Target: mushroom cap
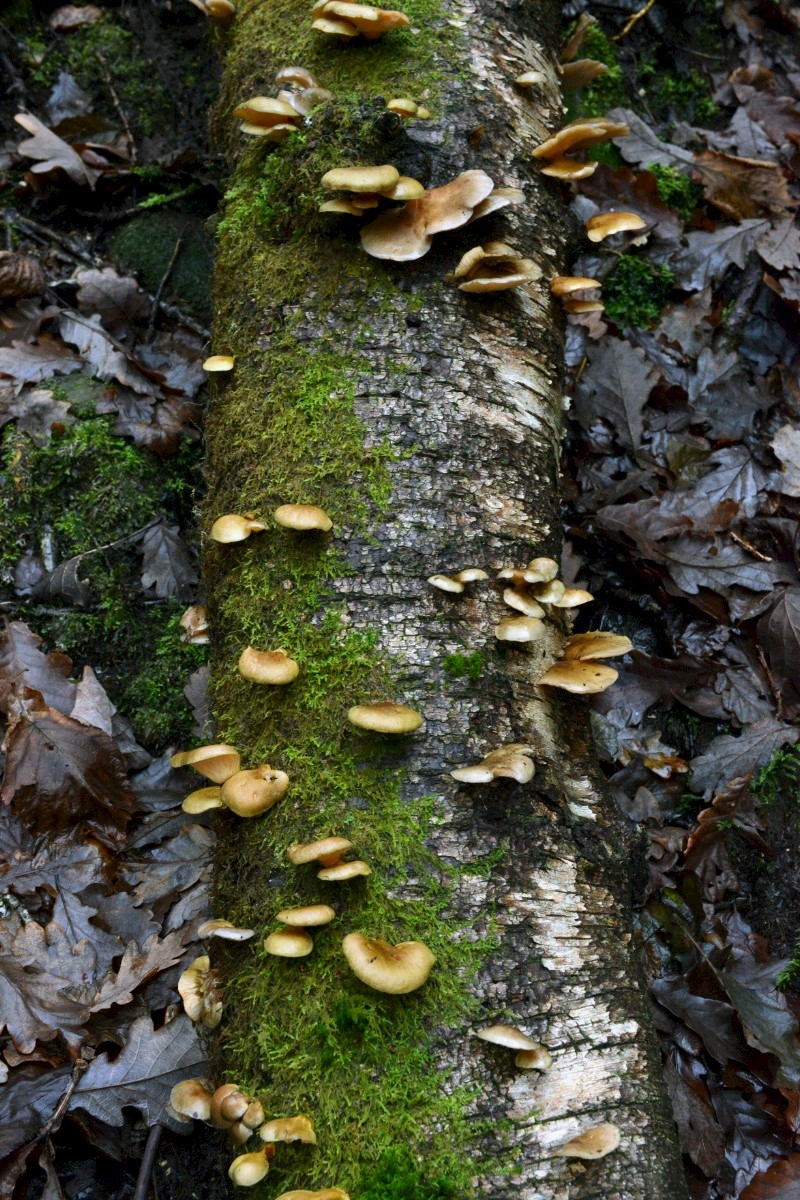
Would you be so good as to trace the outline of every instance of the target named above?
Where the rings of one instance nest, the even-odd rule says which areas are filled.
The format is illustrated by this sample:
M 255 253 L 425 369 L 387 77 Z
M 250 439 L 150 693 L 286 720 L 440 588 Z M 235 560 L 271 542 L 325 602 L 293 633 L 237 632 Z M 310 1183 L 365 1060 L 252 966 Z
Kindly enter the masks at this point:
M 313 941 L 311 937 L 304 929 L 286 928 L 274 932 L 265 939 L 263 947 L 266 952 L 274 956 L 292 958 L 304 957 L 311 953 L 313 946 Z
M 635 213 L 627 211 L 616 211 L 597 214 L 586 221 L 586 229 L 589 240 L 596 243 L 622 232 L 630 232 L 646 228 L 646 223 L 642 217 Z
M 234 746 L 222 743 L 203 745 L 192 750 L 178 752 L 170 758 L 170 765 L 174 768 L 190 766 L 202 775 L 215 783 L 222 784 L 240 768 L 240 755 Z
M 483 200 L 476 206 L 468 223 L 482 218 L 511 205 L 523 203 L 525 197 L 521 189 L 512 187 L 499 187 L 494 189 L 490 195 Z
M 234 1185 L 246 1187 L 253 1186 L 261 1181 L 269 1171 L 269 1161 L 264 1148 L 238 1156 L 231 1164 L 228 1171 L 228 1175 Z
M 412 98 L 391 98 L 387 103 L 387 109 L 394 112 L 403 117 L 409 118 L 416 116 L 418 109 L 418 104 Z
M 620 1141 L 620 1132 L 617 1126 L 611 1123 L 602 1123 L 587 1130 L 563 1144 L 552 1152 L 553 1155 L 578 1158 L 586 1160 L 594 1160 L 602 1158 L 619 1147 Z
M 408 176 L 401 176 L 393 187 L 383 190 L 382 194 L 391 201 L 407 201 L 420 199 L 425 193 L 424 185 L 412 177 Z
M 253 519 L 235 514 L 225 514 L 217 519 L 212 526 L 209 536 L 215 541 L 222 544 L 230 544 L 245 541 L 253 532 L 260 532 L 266 529 L 266 525 Z
M 327 201 L 320 205 L 318 210 L 320 213 L 329 212 L 345 214 L 361 218 L 365 211 L 348 200 L 340 199 L 335 200 Z
M 538 601 L 549 604 L 555 603 L 562 598 L 566 589 L 563 583 L 555 578 L 537 585 L 534 589 L 534 593 Z
M 413 732 L 423 724 L 423 717 L 411 708 L 388 701 L 381 701 L 366 705 L 355 705 L 348 710 L 347 717 L 350 723 L 358 728 L 369 731 L 387 734 L 405 734 Z
M 343 940 L 342 947 L 349 966 L 357 978 L 375 990 L 390 994 L 406 994 L 417 989 L 425 983 L 436 960 L 427 946 L 419 942 L 406 942 L 394 946 L 383 941 L 370 939 L 359 933 L 350 933 Z
M 212 809 L 224 807 L 221 795 L 221 788 L 218 784 L 213 786 L 199 789 L 192 792 L 184 798 L 181 806 L 183 811 L 192 815 L 197 815 Z
M 466 584 L 470 582 L 487 580 L 489 577 L 488 573 L 482 569 L 473 567 L 460 570 L 454 577 L 458 581 Z
M 210 1107 L 210 1121 L 219 1128 L 225 1128 L 243 1116 L 249 1103 L 249 1098 L 242 1092 L 237 1084 L 231 1083 L 226 1083 L 217 1088 L 213 1094 Z
M 278 86 L 285 84 L 295 84 L 303 89 L 314 88 L 318 86 L 316 79 L 312 76 L 310 72 L 304 68 L 297 66 L 290 65 L 279 70 L 275 77 L 275 82 Z
M 593 594 L 584 589 L 572 588 L 566 588 L 561 598 L 553 603 L 553 607 L 569 609 L 588 603 L 594 600 Z
M 357 37 L 359 34 L 359 30 L 349 22 L 343 20 L 339 20 L 329 17 L 322 16 L 315 18 L 312 22 L 312 29 L 328 34 L 348 38 Z
M 624 655 L 633 649 L 633 645 L 630 639 L 626 636 L 605 631 L 588 631 L 582 633 L 574 634 L 567 639 L 564 652 L 564 661 L 573 660 L 583 661 Z
M 326 860 L 331 862 L 340 857 L 342 853 L 352 848 L 353 843 L 346 838 L 332 836 L 309 843 L 303 844 L 296 843 L 290 846 L 287 851 L 287 857 L 293 865 L 300 865 L 315 861 L 322 862 Z
M 506 604 L 513 609 L 520 612 L 529 617 L 540 618 L 545 615 L 545 610 L 530 596 L 526 592 L 512 588 L 506 588 L 503 593 L 503 599 Z
M 566 276 L 557 275 L 551 278 L 550 287 L 551 293 L 556 296 L 568 295 L 574 292 L 601 287 L 601 282 L 588 277 Z
M 592 312 L 601 312 L 605 310 L 605 304 L 601 300 L 579 299 L 565 299 L 563 302 L 563 307 L 566 314 L 580 314 Z
M 526 568 L 526 573 L 528 580 L 533 581 L 534 574 L 537 578 L 536 581 L 548 582 L 555 579 L 558 573 L 559 565 L 554 559 L 547 557 L 536 557 L 528 562 Z
M 180 1115 L 188 1118 L 205 1121 L 210 1120 L 212 1094 L 205 1085 L 204 1081 L 198 1078 L 190 1078 L 177 1083 L 172 1089 L 170 1095 L 170 1105 Z
M 596 662 L 583 662 L 572 660 L 562 660 L 555 663 L 536 682 L 541 685 L 559 688 L 575 694 L 589 694 L 602 692 L 612 685 L 618 677 L 618 672 L 612 668 Z
M 326 925 L 332 921 L 336 915 L 335 910 L 326 904 L 317 904 L 291 909 L 284 909 L 277 913 L 275 919 L 280 922 L 291 927 L 306 928 Z
M 462 173 L 449 183 L 441 187 L 427 190 L 421 199 L 409 201 L 403 208 L 386 212 L 363 229 L 361 235 L 362 248 L 371 256 L 396 261 L 409 261 L 423 256 L 430 248 L 434 234 L 458 228 L 468 222 L 478 204 L 491 194 L 494 185 L 490 177 L 481 170 L 471 170 Z
M 252 1099 L 241 1119 L 241 1123 L 251 1131 L 259 1127 L 264 1121 L 265 1115 L 262 1103 L 257 1099 Z
M 570 123 L 537 147 L 533 152 L 533 157 L 554 160 L 562 158 L 569 150 L 586 149 L 600 144 L 611 139 L 628 135 L 630 131 L 626 124 L 599 117 L 597 118 L 581 118 Z
M 234 357 L 229 355 L 212 355 L 205 360 L 202 365 L 203 370 L 210 373 L 231 371 L 234 366 Z
M 177 988 L 183 1002 L 185 1011 L 188 1017 L 194 1022 L 205 1020 L 207 995 L 213 986 L 209 957 L 205 955 L 196 957 L 181 974 L 178 981 Z
M 494 632 L 498 640 L 503 641 L 521 643 L 526 643 L 538 640 L 543 636 L 545 629 L 543 622 L 535 617 L 521 616 L 502 619 L 495 627 Z
M 335 864 L 317 871 L 317 878 L 326 882 L 338 882 L 345 881 L 358 876 L 369 876 L 372 872 L 370 867 L 361 860 L 353 860 Z
M 549 1049 L 538 1043 L 534 1049 L 520 1051 L 515 1056 L 514 1062 L 517 1067 L 524 1070 L 533 1069 L 546 1072 L 551 1066 L 553 1061 Z
M 249 135 L 259 137 L 266 142 L 277 143 L 282 142 L 292 133 L 297 131 L 298 125 L 284 122 L 268 126 L 261 125 L 250 122 L 243 122 L 240 126 L 240 131 Z
M 514 81 L 518 86 L 525 88 L 546 83 L 547 77 L 545 73 L 537 70 L 528 70 L 516 77 Z
M 327 0 L 321 10 L 324 17 L 329 17 L 352 24 L 362 35 L 371 40 L 377 39 L 386 31 L 407 26 L 409 22 L 406 14 L 393 10 L 385 10 L 365 4 L 352 3 L 347 0 Z
M 451 777 L 460 782 L 473 783 L 487 783 L 496 778 L 511 778 L 520 783 L 528 783 L 535 775 L 535 767 L 529 756 L 533 751 L 531 746 L 519 744 L 507 744 L 488 753 L 480 763 L 460 768 L 450 772 Z
M 350 1200 L 349 1194 L 337 1187 L 333 1187 L 315 1191 L 301 1189 L 284 1193 L 276 1199 L 278 1200 Z
M 284 772 L 271 768 L 267 763 L 255 769 L 238 771 L 223 784 L 221 797 L 224 804 L 237 815 L 243 818 L 256 817 L 267 811 L 285 795 L 289 786 L 289 777 Z
M 515 1027 L 501 1024 L 487 1027 L 476 1032 L 475 1036 L 485 1041 L 511 1049 L 528 1051 L 536 1049 L 539 1044 Z
M 240 1146 L 245 1144 L 253 1135 L 253 1129 L 241 1120 L 229 1126 L 227 1130 L 235 1146 Z
M 264 1141 L 269 1143 L 298 1141 L 309 1144 L 316 1144 L 317 1140 L 312 1121 L 306 1115 L 299 1115 L 294 1117 L 272 1119 L 264 1123 L 259 1130 L 259 1135 Z
M 579 180 L 592 176 L 600 163 L 595 161 L 587 162 L 578 162 L 563 156 L 551 161 L 542 169 L 541 173 L 550 177 L 568 181 Z
M 231 0 L 205 0 L 205 5 L 208 15 L 226 24 L 230 22 L 235 14 L 235 7 Z
M 382 192 L 395 186 L 400 179 L 400 172 L 393 166 L 389 164 L 378 166 L 339 168 L 328 171 L 321 179 L 322 186 L 328 189 L 363 193 Z
M 239 656 L 238 665 L 239 673 L 246 679 L 259 684 L 284 685 L 291 683 L 299 673 L 299 664 L 282 649 L 271 651 L 259 651 L 249 646 Z
M 607 68 L 606 64 L 593 59 L 579 59 L 561 66 L 563 90 L 574 90 L 588 85 L 595 79 L 606 72 Z
M 470 294 L 486 294 L 509 290 L 531 283 L 534 277 L 526 270 L 480 274 L 458 285 L 460 291 Z M 517 260 L 520 264 L 530 262 L 530 260 Z
M 255 96 L 241 104 L 233 110 L 235 116 L 250 124 L 265 127 L 288 123 L 298 124 L 298 114 L 290 105 L 276 98 L 263 96 Z
M 332 521 L 324 510 L 318 506 L 305 504 L 285 504 L 278 507 L 273 514 L 274 520 L 282 527 L 297 531 L 313 531 L 317 530 L 327 532 L 332 528 Z
M 448 593 L 459 594 L 464 591 L 464 583 L 456 578 L 442 574 L 439 574 L 428 577 L 427 582 L 432 586 L 437 589 Z
M 248 940 L 255 934 L 255 930 L 233 926 L 233 922 L 223 919 L 211 919 L 204 922 L 198 927 L 197 934 L 198 938 L 219 937 L 225 940 L 238 941 Z

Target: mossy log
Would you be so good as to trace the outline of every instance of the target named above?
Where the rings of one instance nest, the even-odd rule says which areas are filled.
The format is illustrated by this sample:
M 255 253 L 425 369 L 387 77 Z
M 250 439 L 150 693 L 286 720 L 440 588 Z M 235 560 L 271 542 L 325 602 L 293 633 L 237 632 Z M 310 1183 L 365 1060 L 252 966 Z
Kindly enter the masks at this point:
M 562 405 L 563 322 L 544 285 L 484 298 L 465 295 L 443 280 L 467 248 L 492 237 L 511 241 L 548 276 L 564 266 L 565 217 L 560 195 L 532 167 L 531 149 L 561 121 L 554 4 L 440 8 L 434 0 L 411 0 L 410 28 L 369 44 L 343 46 L 310 31 L 310 15 L 296 0 L 243 0 L 222 43 L 225 76 L 214 125 L 233 172 L 219 227 L 214 352 L 236 355 L 235 371 L 217 379 L 208 427 L 206 528 L 223 512 L 253 512 L 271 527 L 236 546 L 205 545 L 205 578 L 213 638 L 212 698 L 220 737 L 239 746 L 246 767 L 269 762 L 292 778 L 288 795 L 264 817 L 249 822 L 222 815 L 215 915 L 269 933 L 281 908 L 326 902 L 338 911 L 305 959 L 283 960 L 243 946 L 214 951 L 227 990 L 217 1073 L 260 1094 L 271 1116 L 309 1115 L 317 1130 L 318 1146 L 280 1147 L 260 1194 L 337 1185 L 359 1200 L 467 1198 L 679 1200 L 684 1191 L 645 993 L 631 948 L 625 839 L 586 767 L 585 720 L 575 699 L 555 699 L 534 683 L 562 646 L 567 623 L 554 619 L 532 650 L 497 643 L 492 628 L 508 612 L 493 585 L 479 582 L 463 595 L 446 595 L 425 583 L 435 573 L 476 565 L 488 571 L 559 551 L 558 471 Z M 525 191 L 525 203 L 436 240 L 430 254 L 410 264 L 376 261 L 361 252 L 355 220 L 319 214 L 321 174 L 334 166 L 385 162 L 433 187 L 472 167 Z M 270 93 L 276 70 L 291 63 L 305 66 L 336 96 L 278 148 L 240 136 L 232 108 L 248 95 Z M 340 941 L 351 930 L 394 943 L 419 939 L 438 957 L 427 985 L 408 996 L 371 992 L 347 969 Z M 326 883 L 286 859 L 288 845 L 336 834 L 348 837 L 373 874 L 344 883 Z M 448 772 L 509 741 L 533 745 L 538 770 L 531 784 L 458 785 Z M 346 721 L 349 706 L 386 697 L 411 705 L 425 717 L 424 729 L 404 739 L 358 733 Z M 512 1053 L 474 1038 L 476 1029 L 496 1022 L 517 1025 L 550 1048 L 554 1065 L 544 1073 L 516 1070 Z M 261 688 L 237 675 L 236 659 L 248 643 L 261 650 L 284 648 L 301 666 L 289 687 Z M 603 1161 L 587 1164 L 552 1155 L 560 1143 L 602 1120 L 621 1127 L 622 1146 Z M 330 535 L 296 535 L 269 522 L 272 509 L 286 501 L 323 505 L 335 523 Z M 405 124 L 384 106 L 392 96 L 409 96 L 430 108 L 433 119 Z M 542 87 L 523 93 L 512 81 L 525 68 L 544 71 Z

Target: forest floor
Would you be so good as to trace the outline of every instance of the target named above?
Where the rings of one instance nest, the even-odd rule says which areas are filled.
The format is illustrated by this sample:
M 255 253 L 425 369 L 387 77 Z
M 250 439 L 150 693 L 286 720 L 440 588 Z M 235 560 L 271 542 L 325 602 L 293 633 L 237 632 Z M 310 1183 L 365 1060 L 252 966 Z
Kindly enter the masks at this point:
M 181 813 L 181 799 L 195 784 L 166 765 L 170 749 L 208 730 L 203 638 L 180 621 L 198 597 L 196 512 L 203 495 L 201 445 L 215 213 L 224 180 L 206 133 L 219 78 L 214 38 L 203 15 L 188 3 L 60 7 L 13 0 L 0 19 L 0 60 L 9 83 L 0 111 L 5 250 L 0 266 L 0 611 L 9 621 L 0 650 L 0 710 L 7 716 L 5 806 L 0 812 L 0 1008 L 7 1025 L 0 1054 L 0 1200 L 125 1200 L 132 1195 L 152 1116 L 161 1112 L 174 1078 L 205 1065 L 196 1032 L 176 1006 L 180 967 L 203 950 L 196 928 L 208 911 L 213 835 L 206 820 Z M 779 1200 L 800 1194 L 800 1042 L 800 592 L 797 543 L 800 455 L 797 329 L 800 300 L 798 9 L 758 0 L 617 3 L 568 4 L 563 29 L 585 31 L 572 56 L 603 61 L 606 73 L 568 96 L 569 118 L 613 114 L 632 131 L 587 155 L 601 165 L 572 188 L 574 273 L 601 281 L 604 307 L 566 318 L 572 404 L 564 469 L 567 580 L 587 586 L 598 600 L 578 626 L 624 631 L 635 643 L 616 684 L 593 703 L 593 720 L 612 795 L 630 826 L 638 936 L 651 985 L 691 1193 L 699 1200 Z M 221 1135 L 202 1129 L 188 1144 L 172 1120 L 157 1153 L 154 1178 L 160 1197 L 225 1195 Z M 646 229 L 591 248 L 583 221 L 609 208 L 639 213 Z

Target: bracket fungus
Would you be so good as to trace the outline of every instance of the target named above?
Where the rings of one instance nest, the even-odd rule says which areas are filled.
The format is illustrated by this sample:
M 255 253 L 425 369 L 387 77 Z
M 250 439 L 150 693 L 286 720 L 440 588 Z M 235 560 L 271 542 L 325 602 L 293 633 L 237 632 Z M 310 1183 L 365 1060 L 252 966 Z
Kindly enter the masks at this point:
M 513 643 L 528 643 L 540 640 L 544 636 L 545 626 L 538 617 L 520 616 L 504 618 L 493 628 L 497 640 Z
M 549 161 L 542 169 L 541 174 L 566 182 L 572 182 L 591 177 L 599 165 L 598 161 L 581 162 L 564 157 Z
M 546 1047 L 532 1039 L 516 1027 L 505 1025 L 494 1025 L 477 1031 L 475 1036 L 490 1043 L 516 1051 L 515 1064 L 519 1069 L 533 1069 L 545 1071 L 552 1065 L 552 1057 Z
M 453 272 L 445 276 L 447 282 L 456 284 L 461 291 L 473 294 L 483 294 L 507 290 L 526 285 L 541 278 L 542 270 L 531 260 L 518 257 L 514 249 L 502 242 L 493 241 L 473 248 L 464 254 Z
M 428 109 L 409 98 L 401 97 L 390 99 L 387 103 L 387 109 L 395 113 L 404 119 L 430 119 L 432 114 Z
M 278 686 L 288 685 L 299 675 L 299 664 L 282 649 L 271 651 L 259 651 L 248 646 L 241 654 L 238 661 L 238 670 L 242 677 L 254 683 Z
M 603 117 L 579 118 L 561 129 L 534 149 L 532 157 L 549 161 L 563 159 L 568 151 L 582 151 L 629 134 L 629 129 L 624 123 L 616 122 Z
M 298 532 L 312 532 L 316 531 L 327 532 L 332 528 L 333 523 L 325 510 L 315 505 L 305 504 L 285 504 L 278 507 L 273 513 L 273 518 L 281 527 Z
M 401 208 L 385 212 L 361 231 L 361 245 L 370 256 L 393 261 L 411 261 L 422 257 L 431 249 L 434 235 L 461 227 L 472 220 L 512 203 L 518 203 L 523 195 L 516 189 L 495 189 L 492 179 L 482 170 L 471 170 L 462 173 L 449 183 L 440 187 L 426 190 L 420 199 L 411 200 Z
M 218 937 L 227 940 L 239 942 L 248 940 L 255 935 L 255 930 L 235 926 L 232 922 L 224 919 L 210 919 L 201 923 L 197 930 L 198 938 Z
M 606 64 L 592 59 L 580 59 L 561 65 L 561 77 L 562 87 L 564 91 L 574 90 L 587 86 L 608 70 Z
M 232 370 L 235 362 L 234 357 L 229 355 L 212 355 L 205 360 L 202 365 L 202 369 L 208 373 L 224 373 Z
M 257 768 L 238 771 L 223 783 L 221 793 L 221 802 L 239 817 L 250 818 L 260 816 L 274 806 L 286 793 L 289 787 L 289 777 L 282 771 L 271 768 L 268 763 Z
M 596 1160 L 604 1157 L 619 1147 L 621 1138 L 619 1128 L 611 1123 L 602 1123 L 587 1130 L 563 1144 L 552 1152 L 555 1156 L 571 1157 L 586 1160 Z
M 553 664 L 536 682 L 541 685 L 558 688 L 576 694 L 591 694 L 603 692 L 615 682 L 618 677 L 617 671 L 612 668 L 593 661 L 562 660 Z
M 407 994 L 417 989 L 425 983 L 436 960 L 427 946 L 419 942 L 409 942 L 392 945 L 378 939 L 370 939 L 359 933 L 350 933 L 343 939 L 342 948 L 349 966 L 357 978 L 375 990 L 392 995 Z
M 328 924 L 336 917 L 335 910 L 324 904 L 317 904 L 298 908 L 282 910 L 277 914 L 275 919 L 289 927 L 272 933 L 265 939 L 264 948 L 267 953 L 285 957 L 303 957 L 313 950 L 313 940 L 307 930 Z
M 456 594 L 463 593 L 467 584 L 476 581 L 481 581 L 489 578 L 488 573 L 478 568 L 464 568 L 453 575 L 437 574 L 427 578 L 427 582 L 435 588 L 442 591 Z
M 240 515 L 236 514 L 225 514 L 217 519 L 212 526 L 210 534 L 211 539 L 221 544 L 232 544 L 246 540 L 253 533 L 264 531 L 267 527 L 264 523 L 255 520 L 251 514 Z
M 298 130 L 302 123 L 302 116 L 293 105 L 282 99 L 264 96 L 255 96 L 237 106 L 234 110 L 234 116 L 239 117 L 243 122 L 240 126 L 241 131 L 252 136 L 260 137 L 271 142 L 279 142 Z
M 189 766 L 216 784 L 221 784 L 240 769 L 240 757 L 238 751 L 232 745 L 221 743 L 201 746 L 192 750 L 176 752 L 170 759 L 170 766 L 174 768 Z
M 317 1144 L 316 1134 L 311 1119 L 303 1114 L 293 1117 L 272 1119 L 266 1122 L 260 1127 L 259 1136 L 267 1143 L 285 1142 L 300 1142 L 313 1145 Z
M 269 1163 L 272 1156 L 268 1152 L 270 1147 L 264 1146 L 260 1150 L 246 1153 L 237 1157 L 229 1167 L 228 1174 L 234 1185 L 245 1187 L 254 1186 L 265 1178 L 269 1170 Z
M 635 213 L 627 211 L 614 211 L 616 212 L 599 213 L 589 218 L 585 224 L 588 239 L 594 243 L 598 243 L 609 237 L 620 233 L 637 231 L 646 228 L 646 223 L 642 217 Z
M 405 27 L 409 24 L 408 17 L 400 11 L 380 9 L 367 4 L 353 3 L 348 0 L 317 0 L 312 10 L 312 28 L 324 33 L 350 39 L 360 35 L 369 40 L 376 40 L 388 31 Z
M 209 956 L 196 957 L 180 975 L 177 986 L 186 1014 L 192 1022 L 204 1024 L 209 1029 L 216 1028 L 220 1023 L 222 1012 L 222 1002 L 221 993 L 218 987 L 216 973 L 211 969 Z
M 423 717 L 412 708 L 389 701 L 380 701 L 369 704 L 352 706 L 348 711 L 347 719 L 354 726 L 365 731 L 397 735 L 413 733 L 423 724 Z
M 567 639 L 564 651 L 564 660 L 572 660 L 585 661 L 601 658 L 614 657 L 628 653 L 634 648 L 631 640 L 626 636 L 607 631 L 588 631 L 572 635 Z
M 600 281 L 587 277 L 557 276 L 551 278 L 549 287 L 552 294 L 557 297 L 568 296 L 575 292 L 593 289 L 599 289 L 601 285 Z
M 536 769 L 529 756 L 533 753 L 533 748 L 527 744 L 509 743 L 490 752 L 477 764 L 457 768 L 450 772 L 451 777 L 460 782 L 481 784 L 491 782 L 495 779 L 512 779 L 520 783 L 528 783 L 533 777 Z
M 169 1103 L 172 1110 L 182 1118 L 209 1121 L 211 1114 L 212 1093 L 206 1085 L 204 1080 L 197 1078 L 192 1078 L 181 1081 L 172 1087 Z

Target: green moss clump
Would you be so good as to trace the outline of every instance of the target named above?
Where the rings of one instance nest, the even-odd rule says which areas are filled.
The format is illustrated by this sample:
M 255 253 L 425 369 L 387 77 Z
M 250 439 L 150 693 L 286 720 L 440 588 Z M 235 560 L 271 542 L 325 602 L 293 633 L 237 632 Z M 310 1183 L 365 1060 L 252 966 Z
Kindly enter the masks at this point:
M 664 203 L 677 211 L 684 221 L 689 221 L 703 200 L 703 188 L 686 174 L 674 168 L 658 164 L 654 164 L 646 167 L 656 178 L 659 195 Z
M 669 268 L 632 254 L 622 254 L 612 272 L 603 281 L 603 296 L 606 314 L 617 324 L 624 326 L 648 327 L 656 322 L 667 300 L 674 281 L 674 275 Z
M 794 795 L 800 806 L 800 745 L 777 750 L 768 764 L 757 773 L 752 784 L 752 790 L 762 804 L 768 805 L 774 802 L 780 793 L 786 791 Z
M 449 674 L 455 677 L 467 677 L 474 682 L 481 678 L 483 664 L 480 651 L 475 651 L 467 656 L 460 654 L 449 655 L 444 658 L 442 665 Z
M 363 1173 L 358 1192 L 359 1200 L 451 1200 L 457 1193 L 451 1180 L 444 1178 L 429 1179 L 407 1149 L 385 1152 L 375 1165 Z
M 600 61 L 606 65 L 607 70 L 587 87 L 570 94 L 568 101 L 570 116 L 603 116 L 612 108 L 627 105 L 630 99 L 627 86 L 614 45 L 598 25 L 593 25 L 586 33 L 580 51 L 580 56 Z
M 646 90 L 648 106 L 657 120 L 684 120 L 694 124 L 713 121 L 719 112 L 712 98 L 711 83 L 695 69 L 683 74 L 676 74 L 672 62 L 664 63 L 654 53 L 640 64 L 636 83 Z
M 133 272 L 145 288 L 152 292 L 157 291 L 180 237 L 183 242 L 173 267 L 166 290 L 168 299 L 176 299 L 204 317 L 211 316 L 211 289 L 212 249 L 200 218 L 157 210 L 136 216 L 112 234 L 108 242 L 110 251 L 121 270 Z

